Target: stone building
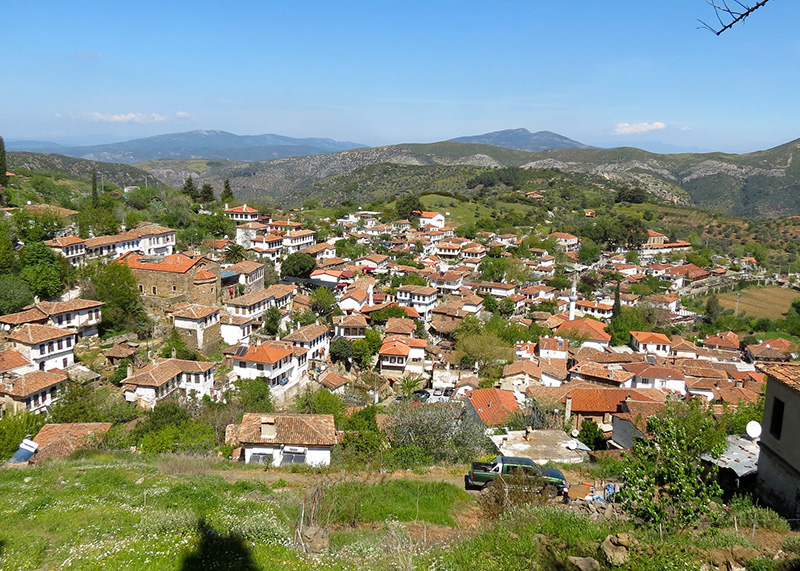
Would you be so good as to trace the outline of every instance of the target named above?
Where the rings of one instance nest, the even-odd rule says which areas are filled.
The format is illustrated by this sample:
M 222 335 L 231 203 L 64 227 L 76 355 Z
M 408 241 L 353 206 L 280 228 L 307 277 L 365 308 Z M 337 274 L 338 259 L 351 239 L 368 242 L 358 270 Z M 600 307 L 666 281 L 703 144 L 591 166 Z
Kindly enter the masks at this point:
M 193 257 L 180 253 L 162 257 L 151 257 L 130 253 L 120 258 L 120 262 L 127 264 L 136 279 L 140 295 L 166 298 L 184 295 L 188 301 L 203 305 L 216 305 L 220 297 L 221 281 L 219 264 L 203 256 Z

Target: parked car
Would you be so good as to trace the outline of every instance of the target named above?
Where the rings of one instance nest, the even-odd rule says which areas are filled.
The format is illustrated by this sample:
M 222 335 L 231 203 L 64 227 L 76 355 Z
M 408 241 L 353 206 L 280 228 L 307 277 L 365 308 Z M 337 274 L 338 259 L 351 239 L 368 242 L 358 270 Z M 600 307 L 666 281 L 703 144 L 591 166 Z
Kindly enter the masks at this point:
M 431 393 L 424 389 L 420 389 L 413 392 L 413 400 L 422 402 L 426 401 L 431 397 Z
M 455 389 L 451 387 L 446 387 L 443 392 L 443 396 L 446 397 L 451 398 L 455 391 Z
M 564 474 L 558 469 L 539 466 L 530 459 L 526 458 L 497 456 L 493 462 L 473 462 L 470 470 L 465 477 L 465 490 L 483 489 L 492 484 L 499 478 L 503 476 L 524 476 L 531 481 L 540 482 L 543 487 L 542 492 L 551 497 L 564 493 L 568 487 Z
M 433 390 L 433 396 L 439 397 L 442 396 L 444 391 L 443 388 L 439 387 Z

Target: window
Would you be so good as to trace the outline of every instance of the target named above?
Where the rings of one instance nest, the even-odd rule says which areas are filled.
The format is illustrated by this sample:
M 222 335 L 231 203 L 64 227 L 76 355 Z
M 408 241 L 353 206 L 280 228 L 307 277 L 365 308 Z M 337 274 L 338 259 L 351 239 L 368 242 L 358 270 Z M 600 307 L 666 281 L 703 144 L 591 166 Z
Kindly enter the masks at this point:
M 152 294 L 155 295 L 157 294 L 157 288 L 156 286 L 152 286 Z
M 72 337 L 68 337 L 66 340 L 66 345 L 68 348 L 72 346 Z
M 273 461 L 273 455 L 264 453 L 253 453 L 250 457 L 250 463 L 263 464 L 267 465 L 271 465 Z
M 783 401 L 777 398 L 773 398 L 772 412 L 770 422 L 770 429 L 769 427 L 770 434 L 778 440 L 780 440 L 781 436 L 785 405 Z
M 138 288 L 140 293 L 143 293 L 143 286 L 142 284 L 138 284 Z
M 306 456 L 305 452 L 301 453 L 288 453 L 284 452 L 282 464 L 305 464 Z

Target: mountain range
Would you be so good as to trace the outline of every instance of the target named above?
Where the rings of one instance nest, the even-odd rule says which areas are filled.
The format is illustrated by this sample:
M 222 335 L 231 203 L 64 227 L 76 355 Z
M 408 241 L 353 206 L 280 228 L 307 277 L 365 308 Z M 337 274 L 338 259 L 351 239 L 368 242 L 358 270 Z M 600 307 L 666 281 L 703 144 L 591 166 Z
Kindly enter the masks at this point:
M 87 146 L 66 146 L 40 141 L 9 141 L 6 148 L 10 151 L 30 151 L 44 153 L 54 153 L 88 160 L 134 164 L 150 160 L 167 158 L 180 159 L 202 158 L 207 159 L 225 159 L 243 161 L 263 161 L 286 157 L 322 154 L 366 146 L 358 143 L 342 142 L 324 138 L 295 138 L 274 134 L 252 135 L 239 135 L 217 130 L 196 130 L 182 133 L 167 134 L 115 143 Z
M 548 132 L 531 133 L 524 129 L 513 129 L 436 143 L 361 147 L 333 151 L 334 145 L 355 145 L 319 139 L 301 140 L 316 143 L 318 150 L 329 144 L 327 152 L 262 161 L 233 160 L 208 156 L 188 159 L 178 157 L 180 149 L 205 137 L 221 146 L 223 140 L 238 145 L 241 152 L 252 150 L 243 139 L 285 143 L 286 138 L 270 135 L 245 138 L 221 132 L 195 132 L 142 139 L 125 144 L 142 146 L 141 154 L 176 156 L 171 159 L 157 158 L 136 165 L 170 186 L 177 187 L 190 175 L 200 182 L 209 182 L 219 191 L 225 178 L 229 179 L 237 197 L 242 200 L 274 201 L 287 206 L 298 205 L 311 198 L 330 205 L 347 198 L 359 202 L 388 195 L 424 190 L 463 190 L 465 181 L 480 169 L 510 166 L 555 169 L 589 175 L 607 182 L 607 186 L 625 182 L 641 185 L 650 193 L 668 202 L 691 205 L 738 216 L 770 218 L 800 214 L 800 155 L 800 139 L 767 150 L 744 154 L 710 153 L 657 154 L 630 147 L 606 149 L 592 148 L 557 134 Z M 551 148 L 534 152 L 513 147 L 535 148 L 537 144 L 561 144 L 562 148 Z M 146 150 L 146 141 L 157 142 L 156 147 Z M 26 153 L 28 162 L 33 161 L 32 153 Z M 11 165 L 15 153 L 9 153 Z

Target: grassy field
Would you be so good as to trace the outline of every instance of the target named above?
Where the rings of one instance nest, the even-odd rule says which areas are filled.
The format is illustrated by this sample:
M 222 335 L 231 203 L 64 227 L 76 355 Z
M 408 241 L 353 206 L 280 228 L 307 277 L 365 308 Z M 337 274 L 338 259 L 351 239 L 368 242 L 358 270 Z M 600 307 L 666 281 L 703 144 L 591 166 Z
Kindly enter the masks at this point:
M 760 287 L 725 293 L 718 296 L 721 304 L 727 309 L 735 309 L 738 295 L 742 294 L 738 305 L 738 310 L 756 318 L 781 319 L 789 308 L 792 302 L 800 296 L 796 290 L 776 287 Z
M 402 475 L 335 471 L 251 469 L 213 457 L 141 456 L 123 453 L 90 452 L 68 460 L 49 462 L 37 467 L 0 470 L 0 511 L 5 522 L 0 531 L 0 570 L 22 569 L 193 570 L 233 569 L 247 571 L 281 569 L 306 570 L 471 570 L 566 569 L 568 555 L 597 557 L 597 546 L 608 534 L 634 530 L 632 523 L 592 521 L 586 516 L 557 505 L 519 507 L 501 515 L 482 512 L 480 500 L 448 482 L 440 481 L 441 469 L 434 468 L 429 479 L 406 479 Z M 657 531 L 636 528 L 637 538 L 648 545 L 631 551 L 627 570 L 699 569 L 698 552 L 711 547 L 762 544 L 761 537 L 721 530 L 705 535 L 677 534 L 660 537 Z M 314 522 L 330 531 L 330 551 L 316 555 L 304 554 L 292 541 L 299 514 L 314 511 Z M 788 537 L 788 524 L 780 519 L 781 527 L 763 527 L 780 533 L 767 536 L 773 549 Z

